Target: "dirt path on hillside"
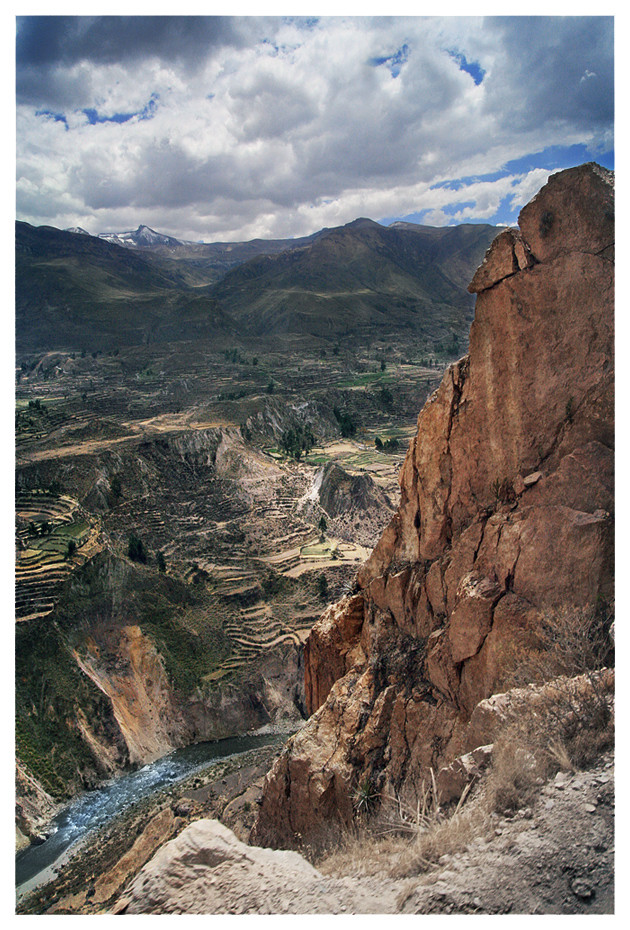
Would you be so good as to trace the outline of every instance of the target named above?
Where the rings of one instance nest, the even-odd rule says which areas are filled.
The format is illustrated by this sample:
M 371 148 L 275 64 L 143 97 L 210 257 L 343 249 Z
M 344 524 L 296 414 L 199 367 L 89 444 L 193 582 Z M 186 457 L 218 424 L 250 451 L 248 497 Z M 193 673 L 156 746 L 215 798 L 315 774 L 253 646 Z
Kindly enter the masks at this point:
M 593 770 L 572 774 L 561 772 L 543 788 L 534 806 L 518 812 L 512 820 L 499 820 L 490 841 L 478 838 L 464 854 L 446 857 L 441 869 L 425 878 L 414 888 L 410 883 L 400 913 L 569 914 L 612 914 L 614 910 L 614 762 L 609 755 Z
M 49 913 L 184 913 L 475 914 L 608 914 L 614 913 L 614 757 L 607 753 L 591 770 L 575 773 L 561 772 L 541 788 L 534 804 L 515 813 L 511 819 L 497 819 L 492 828 L 459 853 L 443 856 L 435 869 L 398 880 L 387 876 L 394 862 L 386 856 L 370 863 L 371 875 L 365 875 L 365 849 L 358 852 L 356 868 L 346 859 L 344 869 L 334 868 L 334 855 L 314 868 L 299 855 L 252 848 L 243 843 L 248 831 L 241 818 L 250 818 L 261 790 L 263 769 L 243 769 L 197 790 L 177 792 L 167 809 L 179 816 L 193 806 L 175 838 L 156 850 L 155 818 L 167 815 L 153 813 L 145 830 L 133 831 L 138 851 L 152 845 L 156 853 L 138 873 L 143 857 L 135 857 L 135 870 L 128 851 L 116 866 L 111 859 L 101 878 L 90 862 L 91 888 L 103 889 L 103 894 L 93 894 L 87 884 L 58 881 L 67 894 L 48 892 Z M 223 812 L 237 836 L 215 820 L 203 819 L 216 816 L 214 797 L 234 798 Z M 171 812 L 164 843 L 176 825 Z M 78 856 L 73 869 L 81 875 L 81 862 Z M 116 886 L 120 889 L 115 899 L 106 899 Z M 46 913 L 44 908 L 26 913 Z M 410 845 L 408 861 L 414 856 Z
M 155 857 L 143 868 L 113 908 L 115 913 L 350 914 L 386 913 L 391 914 L 610 914 L 614 912 L 613 843 L 614 770 L 612 757 L 607 756 L 592 770 L 575 774 L 561 772 L 543 788 L 533 807 L 518 811 L 511 820 L 499 820 L 490 838 L 477 837 L 462 854 L 444 856 L 438 869 L 419 877 L 393 880 L 378 876 L 324 874 L 326 862 L 317 870 L 296 853 L 247 846 L 216 820 L 198 820 L 158 851 Z M 383 876 L 390 864 L 383 861 Z

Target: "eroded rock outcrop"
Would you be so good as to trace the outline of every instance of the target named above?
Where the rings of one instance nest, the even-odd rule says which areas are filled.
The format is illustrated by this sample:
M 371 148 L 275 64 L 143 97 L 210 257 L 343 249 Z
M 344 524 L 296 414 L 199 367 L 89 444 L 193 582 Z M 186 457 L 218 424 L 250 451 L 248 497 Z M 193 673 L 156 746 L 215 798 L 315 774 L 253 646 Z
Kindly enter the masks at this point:
M 128 748 L 130 762 L 144 764 L 165 755 L 177 746 L 184 728 L 184 723 L 175 705 L 175 699 L 161 658 L 154 645 L 142 632 L 139 626 L 132 624 L 102 631 L 98 639 L 88 637 L 81 655 L 75 651 L 74 656 L 80 668 L 110 700 L 115 718 Z M 98 756 L 107 760 L 113 772 L 115 764 L 108 759 L 108 746 L 98 745 Z
M 423 408 L 400 475 L 401 505 L 358 577 L 359 594 L 330 609 L 314 628 L 306 649 L 307 700 L 312 719 L 290 742 L 269 775 L 252 840 L 262 844 L 294 846 L 317 835 L 323 822 L 349 823 L 353 815 L 353 792 L 366 780 L 377 790 L 412 796 L 432 766 L 435 770 L 473 747 L 465 745 L 468 721 L 477 705 L 498 690 L 544 613 L 563 607 L 585 608 L 613 597 L 613 439 L 614 190 L 612 173 L 591 164 L 556 174 L 521 212 L 518 230 L 506 230 L 496 238 L 469 288 L 478 295 L 468 355 L 447 370 L 440 386 Z M 477 745 L 492 741 L 479 732 Z
M 297 853 L 252 847 L 240 842 L 232 832 L 216 820 L 205 819 L 194 822 L 175 838 L 161 848 L 151 861 L 142 869 L 113 909 L 114 913 L 137 914 L 327 914 L 350 910 L 354 913 L 373 913 L 379 910 L 390 912 L 394 909 L 393 894 L 384 902 L 375 891 L 354 888 L 353 881 L 327 879 Z

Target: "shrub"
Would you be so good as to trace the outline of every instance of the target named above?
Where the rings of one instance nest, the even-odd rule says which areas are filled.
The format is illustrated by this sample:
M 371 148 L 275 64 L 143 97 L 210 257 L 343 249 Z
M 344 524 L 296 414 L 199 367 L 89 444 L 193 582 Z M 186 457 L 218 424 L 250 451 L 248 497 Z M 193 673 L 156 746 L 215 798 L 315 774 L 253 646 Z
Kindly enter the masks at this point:
M 319 597 L 323 600 L 327 600 L 329 592 L 328 583 L 325 574 L 322 573 L 318 576 L 317 583 Z
M 357 815 L 365 817 L 373 810 L 379 798 L 379 793 L 375 790 L 370 778 L 366 775 L 358 783 L 354 791 L 353 804 L 354 809 Z
M 333 412 L 336 419 L 340 427 L 342 437 L 349 438 L 353 436 L 356 432 L 356 425 L 351 414 L 335 406 Z
M 146 564 L 147 560 L 147 553 L 144 545 L 141 539 L 133 533 L 129 538 L 128 547 L 128 555 L 131 560 Z

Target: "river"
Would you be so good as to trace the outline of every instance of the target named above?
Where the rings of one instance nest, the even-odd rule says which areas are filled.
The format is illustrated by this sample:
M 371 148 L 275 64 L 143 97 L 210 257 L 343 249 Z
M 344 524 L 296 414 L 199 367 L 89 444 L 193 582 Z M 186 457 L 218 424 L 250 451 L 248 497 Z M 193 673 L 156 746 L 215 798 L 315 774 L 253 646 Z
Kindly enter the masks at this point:
M 71 848 L 97 828 L 103 825 L 136 802 L 205 768 L 213 761 L 218 761 L 285 739 L 287 734 L 280 735 L 267 733 L 244 736 L 198 744 L 176 750 L 164 757 L 137 770 L 120 775 L 98 788 L 77 797 L 59 812 L 50 825 L 51 834 L 44 843 L 28 847 L 16 856 L 16 882 L 18 898 L 38 885 L 54 877 L 54 867 L 65 861 Z

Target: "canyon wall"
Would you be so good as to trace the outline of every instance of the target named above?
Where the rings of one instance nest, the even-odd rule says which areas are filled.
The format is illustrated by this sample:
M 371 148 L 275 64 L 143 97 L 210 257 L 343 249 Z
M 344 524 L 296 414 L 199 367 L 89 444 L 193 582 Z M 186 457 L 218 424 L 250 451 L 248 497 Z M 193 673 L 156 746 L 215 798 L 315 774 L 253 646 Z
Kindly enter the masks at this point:
M 518 229 L 506 229 L 494 241 L 468 289 L 478 295 L 468 355 L 447 369 L 441 384 L 423 408 L 400 475 L 401 505 L 359 575 L 354 595 L 330 607 L 311 632 L 305 651 L 305 682 L 310 721 L 288 744 L 267 778 L 252 841 L 265 845 L 298 846 L 353 820 L 353 797 L 359 784 L 369 784 L 374 792 L 414 798 L 430 771 L 470 748 L 468 723 L 476 706 L 504 685 L 545 616 L 565 608 L 587 608 L 610 602 L 613 596 L 614 424 L 614 190 L 612 173 L 592 163 L 555 174 L 520 214 Z

